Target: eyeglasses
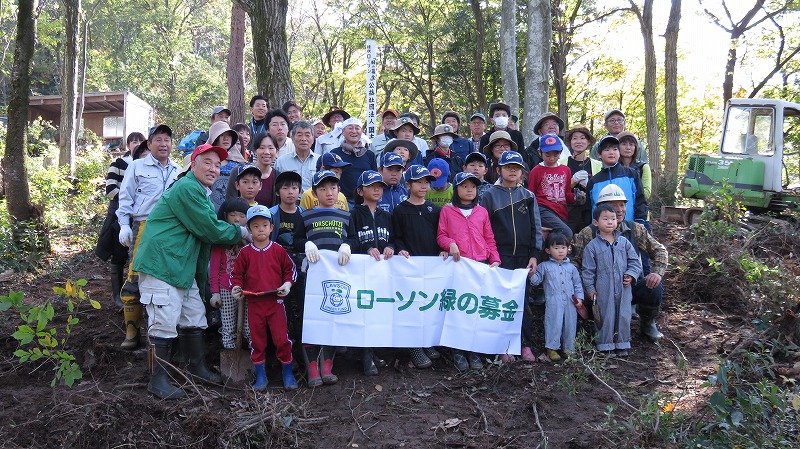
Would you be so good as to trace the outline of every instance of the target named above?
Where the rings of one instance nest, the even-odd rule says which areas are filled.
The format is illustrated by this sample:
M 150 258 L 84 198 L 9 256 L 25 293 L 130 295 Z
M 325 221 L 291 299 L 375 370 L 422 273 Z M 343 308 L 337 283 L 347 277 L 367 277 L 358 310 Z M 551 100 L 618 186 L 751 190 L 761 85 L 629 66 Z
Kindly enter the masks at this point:
M 615 119 L 611 119 L 607 120 L 607 123 L 611 123 L 615 124 L 624 123 L 626 119 L 622 118 L 613 118 Z
M 511 145 L 507 143 L 497 143 L 493 145 L 493 148 L 511 148 Z

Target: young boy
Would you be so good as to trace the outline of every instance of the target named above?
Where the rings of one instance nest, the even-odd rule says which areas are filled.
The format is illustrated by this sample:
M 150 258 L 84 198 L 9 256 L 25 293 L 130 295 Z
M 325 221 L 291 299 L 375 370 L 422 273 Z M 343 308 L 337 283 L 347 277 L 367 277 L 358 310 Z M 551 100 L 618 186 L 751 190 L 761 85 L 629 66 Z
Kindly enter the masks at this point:
M 417 157 L 419 153 L 419 149 L 413 141 L 399 138 L 396 138 L 389 141 L 385 147 L 383 154 L 392 153 L 398 153 L 402 158 L 404 169 L 408 167 Z
M 550 228 L 565 235 L 568 240 L 572 239 L 573 232 L 567 224 L 568 213 L 567 204 L 575 204 L 575 195 L 571 188 L 571 172 L 568 166 L 558 163 L 564 146 L 561 140 L 556 134 L 545 134 L 539 138 L 538 152 L 543 161 L 531 169 L 528 182 L 528 187 L 534 194 L 539 205 L 539 209 L 542 226 Z
M 382 157 L 379 170 L 385 185 L 382 196 L 376 205 L 383 210 L 391 214 L 396 206 L 408 197 L 408 191 L 401 181 L 403 178 L 403 171 L 405 164 L 400 154 L 393 152 L 385 152 Z
M 586 294 L 595 304 L 600 316 L 594 316 L 598 332 L 596 345 L 598 350 L 605 352 L 611 356 L 616 355 L 627 356 L 630 348 L 630 330 L 632 291 L 631 285 L 643 270 L 635 249 L 631 243 L 617 231 L 617 218 L 613 207 L 605 203 L 597 205 L 593 213 L 593 224 L 598 230 L 597 236 L 585 247 L 582 258 L 582 279 Z
M 531 276 L 536 269 L 542 246 L 541 223 L 537 201 L 531 192 L 520 184 L 525 166 L 521 155 L 515 151 L 506 151 L 499 156 L 497 171 L 501 182 L 492 186 L 483 196 L 479 203 L 488 210 L 501 262 L 500 267 L 510 269 L 527 268 Z M 532 338 L 532 315 L 530 307 L 525 306 L 523 314 L 522 333 L 522 360 L 535 362 L 536 358 L 531 350 Z M 514 358 L 506 354 L 501 354 L 501 361 L 510 361 Z
M 479 202 L 487 190 L 493 185 L 484 179 L 488 170 L 486 156 L 479 152 L 472 152 L 465 158 L 465 164 L 463 168 L 463 172 L 470 172 L 476 176 L 480 181 L 478 188 L 477 197 Z
M 346 241 L 350 215 L 347 211 L 335 207 L 340 194 L 339 189 L 339 178 L 331 170 L 320 170 L 314 174 L 312 182 L 312 192 L 318 202 L 318 206 L 303 211 L 301 215 L 304 224 L 296 231 L 293 241 L 295 248 L 304 248 L 307 263 L 316 263 L 319 259 L 318 249 L 338 251 L 339 265 L 346 265 L 352 252 Z M 328 346 L 304 345 L 304 356 L 308 370 L 308 386 L 315 387 L 323 384 L 335 384 L 338 380 L 337 376 L 332 373 L 334 348 Z M 320 377 L 320 365 L 322 365 L 322 373 Z
M 391 214 L 380 208 L 378 204 L 384 194 L 384 190 L 387 186 L 379 172 L 368 170 L 362 173 L 359 177 L 357 185 L 356 195 L 362 198 L 362 203 L 355 206 L 351 211 L 347 243 L 356 254 L 368 254 L 377 261 L 381 261 L 381 256 L 387 260 L 394 255 L 394 247 L 392 243 L 392 237 Z M 368 376 L 378 375 L 378 366 L 383 363 L 376 363 L 373 348 L 363 348 L 363 373 Z M 393 155 L 400 157 L 393 153 L 387 153 L 383 156 Z
M 620 155 L 619 141 L 615 136 L 605 135 L 598 143 L 598 151 L 602 164 L 601 170 L 597 173 L 592 175 L 587 184 L 586 188 L 594 211 L 600 191 L 609 184 L 615 184 L 623 190 L 625 197 L 634 200 L 627 203 L 626 220 L 635 220 L 643 224 L 647 219 L 648 208 L 642 184 L 637 172 L 632 168 L 623 166 L 619 161 Z
M 450 253 L 440 250 L 437 240 L 438 225 L 441 208 L 426 199 L 430 184 L 435 179 L 425 166 L 412 164 L 404 174 L 404 180 L 409 193 L 408 198 L 397 206 L 392 215 L 392 230 L 394 238 L 395 252 L 405 257 L 414 256 L 434 256 L 438 255 L 446 259 Z M 434 348 L 414 348 L 410 350 L 411 360 L 417 368 L 426 368 L 432 365 L 432 360 L 441 356 Z
M 250 206 L 254 206 L 258 204 L 255 198 L 261 188 L 261 177 L 262 173 L 260 169 L 254 165 L 250 164 L 240 165 L 234 169 L 235 179 L 235 187 L 239 197 L 246 201 Z
M 344 169 L 352 164 L 343 160 L 338 154 L 327 152 L 320 159 L 320 166 L 317 171 L 324 170 L 328 170 L 334 173 L 339 179 Z M 307 210 L 319 206 L 319 202 L 312 191 L 314 189 L 310 189 L 303 192 L 300 203 L 300 208 Z M 346 212 L 350 210 L 346 198 L 340 191 L 333 206 Z
M 272 217 L 266 206 L 257 205 L 247 210 L 247 226 L 254 241 L 242 249 L 235 260 L 232 276 L 232 295 L 239 301 L 246 299 L 248 306 L 248 323 L 251 339 L 251 359 L 255 367 L 256 377 L 253 389 L 260 392 L 267 388 L 267 380 L 265 370 L 265 352 L 267 345 L 267 331 L 269 331 L 276 348 L 276 356 L 282 365 L 282 374 L 285 390 L 295 390 L 297 386 L 292 370 L 292 343 L 287 334 L 287 321 L 283 298 L 288 294 L 292 285 L 296 280 L 296 267 L 284 249 L 269 239 L 273 229 Z M 263 293 L 276 290 L 276 293 Z
M 435 179 L 431 184 L 431 188 L 428 192 L 426 198 L 434 204 L 441 207 L 451 202 L 453 195 L 453 186 L 448 180 L 450 173 L 450 165 L 443 159 L 435 158 L 428 163 L 428 170 Z

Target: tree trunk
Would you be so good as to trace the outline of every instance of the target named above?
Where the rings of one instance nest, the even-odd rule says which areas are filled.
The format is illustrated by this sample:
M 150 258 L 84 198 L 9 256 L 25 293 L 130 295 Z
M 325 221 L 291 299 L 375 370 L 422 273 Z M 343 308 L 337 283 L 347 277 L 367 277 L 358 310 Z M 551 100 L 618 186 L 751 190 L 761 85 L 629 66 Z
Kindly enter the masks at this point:
M 90 20 L 87 16 L 83 21 L 83 26 L 80 63 L 80 70 L 78 74 L 78 79 L 77 108 L 76 117 L 81 118 L 85 107 L 85 94 L 86 74 L 88 63 L 88 37 Z M 127 136 L 123 136 L 124 139 Z
M 500 64 L 502 83 L 503 101 L 510 105 L 512 113 L 519 113 L 519 101 L 516 53 L 516 0 L 502 0 L 501 13 L 500 42 Z M 545 40 L 541 36 L 540 39 Z
M 564 12 L 561 7 L 561 0 L 553 0 L 551 7 L 553 35 L 553 45 L 551 59 L 551 64 L 553 75 L 554 89 L 558 105 L 558 114 L 564 123 L 565 130 L 569 129 L 568 116 L 568 105 L 566 100 L 567 88 L 566 67 L 567 69 L 567 56 L 571 47 L 571 27 L 568 26 L 569 20 L 564 16 Z M 576 11 L 579 5 L 575 5 Z
M 233 1 L 231 13 L 230 39 L 229 52 L 227 63 L 228 106 L 232 114 L 230 120 L 232 124 L 245 122 L 245 91 L 244 68 L 244 57 L 246 26 L 246 13 L 239 3 Z
M 35 40 L 36 26 L 36 18 L 33 13 L 37 8 L 38 0 L 19 0 L 14 45 L 14 56 L 11 74 L 11 85 L 7 110 L 8 118 L 5 154 L 2 161 L 3 184 L 6 195 L 8 212 L 14 224 L 12 228 L 12 237 L 17 248 L 23 252 L 20 256 L 25 257 L 24 252 L 35 251 L 49 251 L 47 231 L 42 222 L 42 211 L 31 204 L 25 164 L 27 144 L 27 119 L 29 111 L 28 95 L 31 81 L 31 71 Z M 30 235 L 37 235 L 39 239 L 31 239 Z
M 290 75 L 286 33 L 286 18 L 288 10 L 288 0 L 233 0 L 241 5 L 250 16 L 253 39 L 253 49 L 255 62 L 256 82 L 258 92 L 265 96 L 270 108 L 278 108 L 286 101 L 294 98 L 294 91 Z
M 527 54 L 525 78 L 525 112 L 523 116 L 523 125 L 521 129 L 525 143 L 534 139 L 533 127 L 538 117 L 548 110 L 550 64 L 552 33 L 551 11 L 549 1 L 545 0 L 528 0 L 528 21 Z
M 677 46 L 681 15 L 681 0 L 673 0 L 665 33 L 665 105 L 666 127 L 666 144 L 664 166 L 663 190 L 657 193 L 663 204 L 674 207 L 676 191 L 678 183 L 678 167 L 680 140 L 680 127 L 677 107 L 678 85 L 678 78 L 677 67 L 678 63 Z
M 477 99 L 476 111 L 484 111 L 488 109 L 488 105 L 486 97 L 486 84 L 484 78 L 484 72 L 483 55 L 485 44 L 485 21 L 482 13 L 480 0 L 470 0 L 472 10 L 475 20 L 476 46 L 474 52 L 473 78 L 475 90 L 475 96 Z
M 59 161 L 59 166 L 68 166 L 70 175 L 74 174 L 75 168 L 75 158 L 77 134 L 79 122 L 76 116 L 77 98 L 76 94 L 77 88 L 78 55 L 80 28 L 80 20 L 81 0 L 62 0 L 60 3 L 64 12 L 63 21 L 65 38 L 64 43 L 64 54 L 62 70 L 62 82 L 61 86 L 62 102 L 59 131 L 59 144 L 60 148 Z

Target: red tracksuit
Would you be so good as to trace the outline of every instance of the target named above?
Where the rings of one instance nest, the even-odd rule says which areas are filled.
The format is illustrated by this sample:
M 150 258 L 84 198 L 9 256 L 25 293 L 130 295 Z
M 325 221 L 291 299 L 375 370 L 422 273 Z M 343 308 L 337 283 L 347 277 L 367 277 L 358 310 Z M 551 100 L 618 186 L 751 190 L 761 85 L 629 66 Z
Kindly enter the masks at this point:
M 244 247 L 239 253 L 235 261 L 232 276 L 232 286 L 241 286 L 243 290 L 251 292 L 263 292 L 277 289 L 285 282 L 295 283 L 297 274 L 295 265 L 283 247 L 276 243 L 270 242 L 265 248 L 260 249 L 251 244 Z M 251 359 L 254 364 L 264 363 L 268 328 L 276 348 L 276 355 L 281 364 L 292 363 L 292 343 L 288 336 L 286 315 L 283 299 L 274 294 L 256 297 L 247 296 L 248 312 L 248 321 L 251 339 Z

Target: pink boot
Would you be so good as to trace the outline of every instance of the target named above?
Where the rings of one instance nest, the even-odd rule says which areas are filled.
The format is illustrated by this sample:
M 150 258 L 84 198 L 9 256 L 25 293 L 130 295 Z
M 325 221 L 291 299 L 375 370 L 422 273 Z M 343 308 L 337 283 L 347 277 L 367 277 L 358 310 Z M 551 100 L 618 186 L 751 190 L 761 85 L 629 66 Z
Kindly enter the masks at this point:
M 521 356 L 523 361 L 532 362 L 536 362 L 537 360 L 536 356 L 533 354 L 531 348 L 526 346 L 523 346 L 521 352 Z

